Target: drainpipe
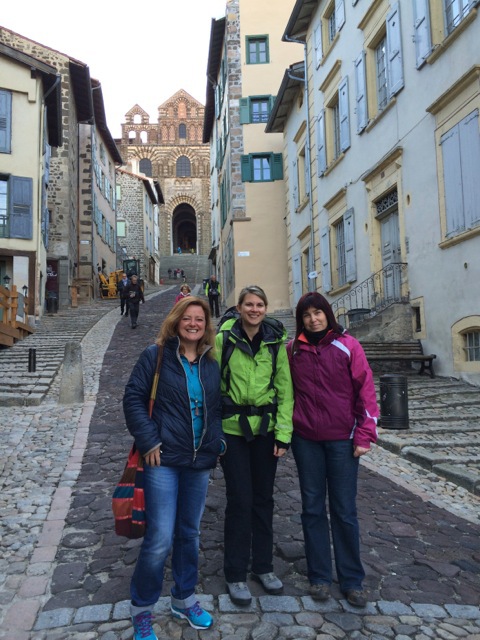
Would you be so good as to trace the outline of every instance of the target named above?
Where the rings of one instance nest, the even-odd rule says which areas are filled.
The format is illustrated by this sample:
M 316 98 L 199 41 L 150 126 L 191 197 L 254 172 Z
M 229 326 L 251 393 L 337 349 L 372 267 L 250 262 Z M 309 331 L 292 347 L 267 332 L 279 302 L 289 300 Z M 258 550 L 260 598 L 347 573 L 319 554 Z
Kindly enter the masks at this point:
M 291 38 L 284 33 L 283 39 L 289 42 L 302 44 L 304 48 L 304 77 L 302 78 L 289 73 L 288 78 L 299 80 L 304 82 L 304 88 L 306 100 L 307 141 L 306 150 L 306 160 L 308 169 L 309 187 L 309 208 L 311 232 L 310 249 L 311 256 L 310 261 L 311 271 L 316 272 L 315 263 L 314 238 L 314 225 L 312 199 L 313 190 L 311 166 L 311 145 L 310 122 L 309 94 L 308 79 L 307 42 L 296 38 Z M 316 291 L 316 277 L 312 279 L 308 278 L 309 286 L 309 291 Z

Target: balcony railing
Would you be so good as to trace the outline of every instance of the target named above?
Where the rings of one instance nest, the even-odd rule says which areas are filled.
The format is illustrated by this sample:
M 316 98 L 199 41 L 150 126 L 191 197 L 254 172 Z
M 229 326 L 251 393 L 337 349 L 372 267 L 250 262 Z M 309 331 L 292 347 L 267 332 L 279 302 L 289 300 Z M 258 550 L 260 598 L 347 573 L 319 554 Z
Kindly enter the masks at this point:
M 409 301 L 409 295 L 407 285 L 407 263 L 391 263 L 351 289 L 332 303 L 332 308 L 336 317 L 341 321 L 348 317 L 350 326 L 368 317 L 372 317 L 381 311 L 396 303 L 405 303 Z

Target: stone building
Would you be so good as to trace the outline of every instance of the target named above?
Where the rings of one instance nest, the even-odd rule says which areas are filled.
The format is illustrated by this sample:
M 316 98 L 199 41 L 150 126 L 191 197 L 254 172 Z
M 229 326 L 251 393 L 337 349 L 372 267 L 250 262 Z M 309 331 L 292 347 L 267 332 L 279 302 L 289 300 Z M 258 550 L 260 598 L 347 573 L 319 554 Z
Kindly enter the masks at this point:
M 177 251 L 178 246 L 184 252 L 192 252 L 208 255 L 211 249 L 209 146 L 202 143 L 202 132 L 205 107 L 182 89 L 158 107 L 158 123 L 150 123 L 150 116 L 137 104 L 126 115 L 126 122 L 122 124 L 122 139 L 117 142 L 122 156 L 127 163 L 127 170 L 135 174 L 143 174 L 159 182 L 165 203 L 160 213 L 159 226 L 160 241 L 159 250 L 160 256 L 168 256 Z

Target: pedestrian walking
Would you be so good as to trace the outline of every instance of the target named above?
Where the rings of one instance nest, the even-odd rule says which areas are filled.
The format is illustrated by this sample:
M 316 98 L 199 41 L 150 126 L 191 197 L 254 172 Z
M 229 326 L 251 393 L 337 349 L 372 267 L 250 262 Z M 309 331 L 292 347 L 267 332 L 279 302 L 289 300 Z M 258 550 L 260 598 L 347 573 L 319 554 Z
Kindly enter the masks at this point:
M 360 557 L 359 528 L 356 505 L 357 481 L 360 456 L 366 454 L 377 438 L 376 423 L 379 414 L 373 377 L 361 345 L 339 325 L 327 300 L 315 291 L 301 296 L 296 308 L 296 336 L 287 346 L 294 388 L 295 401 L 293 419 L 292 451 L 297 465 L 302 501 L 302 519 L 310 594 L 316 600 L 323 601 L 329 599 L 332 574 L 330 535 L 331 530 L 337 577 L 341 591 L 352 606 L 365 607 L 367 602 L 362 585 L 365 576 Z M 328 493 L 330 519 L 327 514 L 326 499 Z
M 191 295 L 191 289 L 188 284 L 183 284 L 180 289 L 180 293 L 176 296 L 175 300 L 175 304 L 186 297 Z
M 169 266 L 167 273 L 168 273 L 168 278 L 171 279 L 172 275 L 172 270 Z
M 128 299 L 125 294 L 126 288 L 130 281 L 129 280 L 126 273 L 123 273 L 120 281 L 118 282 L 117 287 L 118 293 L 120 298 L 121 314 L 122 316 L 125 312 L 125 316 L 128 317 L 129 307 L 128 303 Z
M 181 269 L 180 273 L 182 278 L 182 281 L 185 282 L 186 280 L 185 272 L 184 269 Z
M 293 391 L 285 344 L 286 331 L 278 320 L 266 318 L 267 300 L 265 292 L 259 286 L 248 286 L 241 291 L 237 307 L 240 317 L 228 319 L 221 324 L 216 340 L 217 359 L 221 366 L 222 424 L 227 444 L 227 450 L 221 461 L 225 479 L 227 500 L 224 529 L 224 570 L 228 593 L 233 604 L 248 605 L 252 598 L 247 582 L 247 572 L 251 556 L 252 578 L 260 582 L 267 594 L 280 594 L 284 586 L 273 570 L 273 490 L 278 459 L 288 451 L 292 431 Z
M 226 448 L 221 426 L 221 404 L 219 367 L 212 354 L 213 334 L 208 306 L 204 300 L 190 296 L 173 307 L 163 323 L 155 343 L 144 350 L 134 368 L 126 387 L 123 402 L 126 423 L 144 460 L 144 479 L 146 531 L 131 582 L 131 611 L 135 640 L 157 640 L 152 625 L 152 611 L 161 594 L 166 560 L 171 551 L 172 573 L 174 584 L 171 590 L 171 611 L 174 617 L 184 619 L 195 629 L 208 629 L 213 621 L 211 615 L 200 607 L 195 592 L 198 575 L 199 537 L 200 522 L 204 509 L 210 472 Z M 162 351 L 159 381 L 151 419 L 149 415 L 149 400 L 160 347 Z
M 212 275 L 206 285 L 205 290 L 205 294 L 207 295 L 209 302 L 211 314 L 217 318 L 220 316 L 219 309 L 219 300 L 221 291 L 220 284 L 217 280 L 215 275 Z
M 131 327 L 134 330 L 137 326 L 137 322 L 139 311 L 139 306 L 140 302 L 145 303 L 143 291 L 136 274 L 133 274 L 130 279 L 130 282 L 125 289 L 125 294 L 128 300 L 128 307 L 130 315 Z

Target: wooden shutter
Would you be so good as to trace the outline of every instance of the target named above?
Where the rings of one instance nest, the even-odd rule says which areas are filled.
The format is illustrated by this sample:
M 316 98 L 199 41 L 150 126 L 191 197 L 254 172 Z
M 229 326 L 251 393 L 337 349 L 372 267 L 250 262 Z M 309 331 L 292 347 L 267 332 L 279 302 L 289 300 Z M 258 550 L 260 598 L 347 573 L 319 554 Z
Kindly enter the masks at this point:
M 335 24 L 337 33 L 341 29 L 345 22 L 345 9 L 344 0 L 335 0 Z
M 247 96 L 246 98 L 240 98 L 240 124 L 245 124 L 250 123 L 250 103 L 249 105 L 250 100 Z
M 322 109 L 318 117 L 317 122 L 317 156 L 318 174 L 319 176 L 323 175 L 327 167 L 327 163 L 325 143 L 325 111 Z
M 321 23 L 319 22 L 316 26 L 313 33 L 314 42 L 315 58 L 315 64 L 317 68 L 319 66 L 323 56 L 322 47 L 322 38 Z
M 0 90 L 0 152 L 5 153 L 11 153 L 11 104 L 12 106 L 11 92 L 2 90 Z
M 340 130 L 340 147 L 342 152 L 347 150 L 350 146 L 350 134 L 349 111 L 349 102 L 348 79 L 347 75 L 341 82 L 338 90 L 339 108 Z
M 401 37 L 400 14 L 399 3 L 396 3 L 393 7 L 391 12 L 387 16 L 386 23 L 387 33 L 386 44 L 387 66 L 387 71 L 389 83 L 389 98 L 397 94 L 404 85 Z
M 465 228 L 470 229 L 476 226 L 480 223 L 480 183 L 479 178 L 480 156 L 479 111 L 476 110 L 463 119 L 459 124 L 460 153 L 460 157 L 462 176 L 462 188 Z
M 445 200 L 446 220 L 446 235 L 449 237 L 457 234 L 465 229 L 462 198 L 462 181 L 461 176 L 460 153 L 459 124 L 457 124 L 440 138 L 440 142 L 442 150 Z
M 241 158 L 241 177 L 243 182 L 251 182 L 252 178 L 253 166 L 251 156 L 247 155 L 243 155 Z
M 9 215 L 10 213 L 10 238 L 32 239 L 33 235 L 33 213 L 32 209 L 33 187 L 33 182 L 32 178 L 12 176 L 10 179 L 11 193 Z
M 271 161 L 272 176 L 272 180 L 283 180 L 283 158 L 281 153 L 279 154 L 272 154 Z
M 362 51 L 355 61 L 356 95 L 357 127 L 357 133 L 361 133 L 366 127 L 368 122 L 367 101 L 366 70 L 365 55 L 366 57 L 365 51 Z
M 416 67 L 420 68 L 425 62 L 432 49 L 431 38 L 430 25 L 429 4 L 428 0 L 413 0 L 414 16 L 414 36 L 416 55 Z
M 346 268 L 346 278 L 349 283 L 353 282 L 357 279 L 356 264 L 355 236 L 354 231 L 354 209 L 350 208 L 344 215 L 344 238 L 345 246 Z
M 322 274 L 322 287 L 325 292 L 329 292 L 332 287 L 331 279 L 330 260 L 330 241 L 329 237 L 330 231 L 328 226 L 322 229 L 321 234 L 321 240 L 320 244 L 321 252 Z

